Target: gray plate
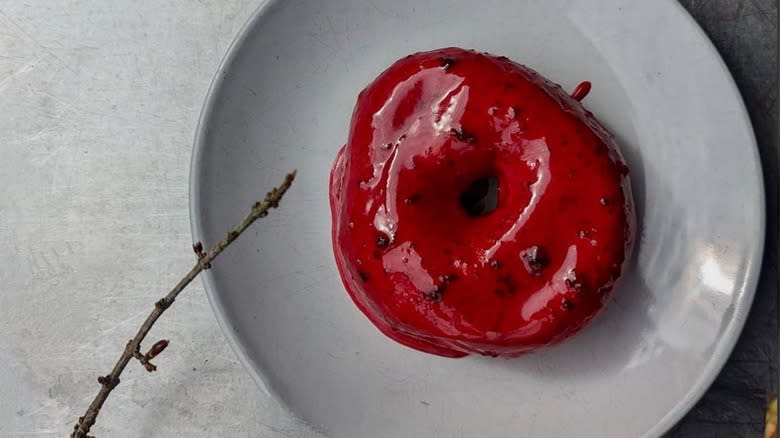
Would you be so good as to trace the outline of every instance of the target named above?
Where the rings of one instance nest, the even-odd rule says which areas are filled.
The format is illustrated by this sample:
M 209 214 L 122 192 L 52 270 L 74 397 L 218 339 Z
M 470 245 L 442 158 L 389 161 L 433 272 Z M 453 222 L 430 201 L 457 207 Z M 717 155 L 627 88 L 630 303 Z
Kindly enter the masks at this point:
M 764 237 L 764 196 L 756 144 L 743 103 L 729 73 L 706 37 L 675 1 L 605 0 L 598 3 L 584 0 L 530 0 L 448 1 L 287 0 L 265 2 L 232 46 L 209 93 L 196 138 L 192 169 L 191 213 L 194 237 L 209 244 L 216 241 L 287 171 L 297 167 L 300 176 L 279 210 L 255 227 L 223 256 L 203 278 L 211 303 L 231 345 L 261 387 L 273 392 L 322 435 L 337 437 L 485 437 L 546 436 L 615 437 L 659 436 L 684 414 L 711 383 L 731 351 L 748 312 L 756 284 Z M 532 67 L 567 88 L 586 78 L 595 84 L 585 104 L 616 134 L 630 166 L 639 217 L 639 237 L 635 260 L 622 287 L 601 318 L 580 335 L 555 348 L 510 361 L 473 358 L 450 360 L 411 351 L 383 337 L 354 307 L 344 291 L 332 260 L 327 190 L 328 169 L 337 149 L 345 140 L 352 105 L 359 90 L 392 61 L 410 52 L 452 45 L 474 48 L 508 56 Z M 301 425 L 292 435 L 308 434 Z

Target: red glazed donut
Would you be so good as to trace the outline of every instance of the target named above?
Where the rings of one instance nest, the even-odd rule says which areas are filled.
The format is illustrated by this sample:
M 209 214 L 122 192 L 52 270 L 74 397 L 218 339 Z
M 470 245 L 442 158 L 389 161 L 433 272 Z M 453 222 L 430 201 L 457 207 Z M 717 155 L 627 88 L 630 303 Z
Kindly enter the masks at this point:
M 393 64 L 358 96 L 347 143 L 339 152 L 330 176 L 333 246 L 337 265 L 346 288 L 356 305 L 387 336 L 414 349 L 455 358 L 471 353 L 511 357 L 560 341 L 580 330 L 603 307 L 622 271 L 633 241 L 634 215 L 627 170 L 611 135 L 574 98 L 532 70 L 505 58 L 454 48 L 409 55 Z M 589 83 L 582 83 L 573 95 L 580 100 L 589 90 Z

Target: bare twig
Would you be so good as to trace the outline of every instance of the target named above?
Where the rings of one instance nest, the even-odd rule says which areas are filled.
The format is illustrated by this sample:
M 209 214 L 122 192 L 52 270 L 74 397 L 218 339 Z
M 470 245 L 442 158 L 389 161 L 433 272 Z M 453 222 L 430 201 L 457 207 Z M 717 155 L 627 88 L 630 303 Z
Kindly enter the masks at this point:
M 211 262 L 227 247 L 241 235 L 255 221 L 268 215 L 270 209 L 277 208 L 281 199 L 291 185 L 295 177 L 295 171 L 286 176 L 281 185 L 268 193 L 263 201 L 254 204 L 249 214 L 235 227 L 228 232 L 226 237 L 205 253 L 201 242 L 196 242 L 192 247 L 198 258 L 195 265 L 168 294 L 156 302 L 154 308 L 141 326 L 134 338 L 129 341 L 109 375 L 97 377 L 101 386 L 100 390 L 88 408 L 84 416 L 79 418 L 70 438 L 87 438 L 90 430 L 94 424 L 102 406 L 109 395 L 120 382 L 119 377 L 132 358 L 138 359 L 149 372 L 154 371 L 156 366 L 148 362 L 168 346 L 168 340 L 159 341 L 151 347 L 146 354 L 140 354 L 140 345 L 152 327 L 159 318 L 173 303 L 181 291 L 201 272 L 211 266 Z

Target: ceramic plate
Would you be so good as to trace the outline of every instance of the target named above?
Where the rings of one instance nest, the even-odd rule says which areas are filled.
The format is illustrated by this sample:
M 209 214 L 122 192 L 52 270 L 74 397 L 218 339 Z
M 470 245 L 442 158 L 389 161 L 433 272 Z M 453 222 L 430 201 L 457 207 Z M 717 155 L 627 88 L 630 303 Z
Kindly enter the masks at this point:
M 687 13 L 673 0 L 601 0 L 517 0 L 289 0 L 264 2 L 232 46 L 210 90 L 197 134 L 192 167 L 191 210 L 194 238 L 212 245 L 290 170 L 298 168 L 298 179 L 279 210 L 255 226 L 228 250 L 203 277 L 213 308 L 234 349 L 260 386 L 269 390 L 319 434 L 330 437 L 656 437 L 672 426 L 703 394 L 732 350 L 752 301 L 764 242 L 764 203 L 761 172 L 753 133 L 737 88 L 714 48 Z M 595 85 L 584 103 L 617 136 L 629 164 L 638 211 L 639 233 L 635 260 L 614 300 L 596 322 L 566 343 L 513 361 L 473 357 L 457 360 L 436 357 L 408 349 L 382 336 L 354 306 L 342 286 L 332 257 L 327 185 L 329 169 L 338 148 L 345 142 L 352 108 L 359 91 L 393 61 L 411 52 L 455 45 L 508 56 L 535 69 L 567 89 L 586 79 Z

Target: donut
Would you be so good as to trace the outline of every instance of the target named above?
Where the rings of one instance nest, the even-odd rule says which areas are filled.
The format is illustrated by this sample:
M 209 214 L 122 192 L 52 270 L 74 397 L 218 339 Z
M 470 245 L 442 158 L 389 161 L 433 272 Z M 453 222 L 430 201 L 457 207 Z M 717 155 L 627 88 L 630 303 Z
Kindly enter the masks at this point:
M 446 357 L 460 357 L 470 354 L 513 357 L 562 341 L 579 331 L 603 309 L 628 261 L 634 239 L 634 210 L 627 167 L 612 136 L 579 101 L 590 91 L 590 83 L 584 82 L 570 95 L 532 69 L 504 58 L 457 47 L 412 54 L 395 62 L 359 94 L 352 116 L 347 143 L 339 150 L 330 174 L 333 254 L 343 283 L 353 302 L 383 334 L 408 347 Z

